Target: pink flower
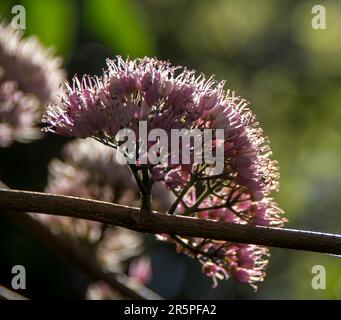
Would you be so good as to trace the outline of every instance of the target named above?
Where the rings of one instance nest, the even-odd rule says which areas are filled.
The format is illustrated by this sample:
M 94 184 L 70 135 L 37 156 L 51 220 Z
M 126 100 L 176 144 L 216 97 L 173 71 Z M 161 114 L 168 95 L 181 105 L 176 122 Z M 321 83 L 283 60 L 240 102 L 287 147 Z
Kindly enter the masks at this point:
M 61 60 L 58 58 L 53 57 L 50 51 L 46 49 L 34 38 L 22 39 L 22 34 L 10 26 L 0 23 L 0 147 L 9 147 L 15 140 L 21 142 L 29 142 L 41 137 L 40 131 L 37 125 L 40 121 L 44 106 L 50 99 L 64 78 L 64 73 L 60 68 Z
M 41 137 L 39 129 L 35 127 L 35 124 L 39 122 L 41 114 L 37 100 L 34 96 L 24 93 L 18 89 L 16 83 L 10 81 L 0 82 L 0 147 L 7 147 L 11 145 L 14 140 L 21 142 L 29 142 L 38 138 Z
M 129 267 L 129 276 L 131 277 L 140 283 L 145 285 L 149 282 L 152 276 L 152 268 L 150 259 L 148 257 L 142 256 L 144 257 L 139 257 L 134 259 L 131 263 Z
M 86 299 L 89 300 L 116 300 L 124 298 L 118 292 L 114 291 L 113 290 L 106 282 L 101 281 L 97 281 L 90 284 L 86 292 Z
M 224 139 L 213 137 L 212 145 L 207 147 L 213 151 L 224 150 L 223 173 L 215 175 L 210 174 L 212 168 L 211 164 L 195 162 L 193 158 L 198 146 L 191 142 L 184 146 L 191 156 L 189 163 L 173 164 L 170 160 L 173 155 L 168 145 L 165 160 L 162 164 L 153 164 L 149 161 L 144 169 L 149 182 L 144 186 L 149 188 L 149 183 L 163 182 L 177 198 L 168 210 L 168 214 L 177 214 L 232 223 L 282 227 L 286 220 L 282 216 L 282 211 L 271 197 L 271 193 L 279 188 L 279 176 L 277 162 L 271 159 L 271 150 L 265 137 L 246 101 L 229 90 L 224 90 L 224 82 L 219 82 L 181 67 L 174 67 L 170 63 L 151 58 L 131 60 L 119 58 L 107 61 L 107 69 L 101 78 L 85 76 L 80 82 L 76 76 L 71 83 L 64 86 L 58 101 L 50 105 L 44 117 L 47 126 L 45 130 L 62 135 L 85 138 L 90 137 L 118 149 L 115 135 L 122 128 L 132 129 L 140 140 L 138 128 L 141 120 L 146 121 L 148 132 L 154 129 L 163 129 L 170 137 L 173 129 L 198 129 L 198 135 L 203 136 L 205 129 L 220 129 L 224 131 Z M 203 264 L 204 272 L 215 281 L 232 276 L 237 280 L 254 285 L 264 279 L 268 255 L 268 250 L 260 246 L 240 244 L 204 239 L 160 235 L 159 239 L 176 243 L 178 252 L 184 252 L 196 258 Z M 139 157 L 134 165 L 140 170 L 142 161 Z
M 60 58 L 54 56 L 51 49 L 45 49 L 36 37 L 30 37 L 24 40 L 21 32 L 12 28 L 9 24 L 7 27 L 4 23 L 0 23 L 0 64 L 2 72 L 1 77 L 3 81 L 12 81 L 16 83 L 21 91 L 32 94 L 40 101 L 44 104 L 49 101 L 65 78 L 65 74 L 61 67 L 62 62 Z
M 138 135 L 139 120 L 146 120 L 149 131 L 155 128 L 161 128 L 170 134 L 170 129 L 192 128 L 221 129 L 225 130 L 225 152 L 226 178 L 232 178 L 237 183 L 247 188 L 253 197 L 262 197 L 264 187 L 268 191 L 276 189 L 278 185 L 277 178 L 276 163 L 269 158 L 270 150 L 266 143 L 266 139 L 262 137 L 262 131 L 257 127 L 254 116 L 250 110 L 246 108 L 246 101 L 223 89 L 223 82 L 217 83 L 212 78 L 205 80 L 204 76 L 196 76 L 194 72 L 171 66 L 170 63 L 147 58 L 134 60 L 124 60 L 118 57 L 116 61 L 107 60 L 108 68 L 100 79 L 86 76 L 80 81 L 75 77 L 71 85 L 67 83 L 62 90 L 59 101 L 50 105 L 42 121 L 48 123 L 46 130 L 63 135 L 83 138 L 93 137 L 103 142 L 118 147 L 114 136 L 120 129 L 125 128 L 133 129 Z M 175 168 L 158 166 L 158 179 L 166 179 L 167 184 L 174 185 L 183 183 L 179 176 L 186 167 L 186 173 L 194 172 L 194 163 L 192 162 L 185 167 Z M 162 176 L 162 170 L 168 173 Z

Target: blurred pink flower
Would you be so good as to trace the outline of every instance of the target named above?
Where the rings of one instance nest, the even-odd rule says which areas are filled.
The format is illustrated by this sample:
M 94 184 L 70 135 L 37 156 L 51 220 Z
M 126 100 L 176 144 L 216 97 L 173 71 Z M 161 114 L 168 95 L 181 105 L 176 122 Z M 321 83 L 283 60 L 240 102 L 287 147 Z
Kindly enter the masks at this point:
M 0 147 L 8 147 L 15 140 L 21 142 L 29 142 L 41 137 L 40 131 L 37 127 L 44 109 L 44 105 L 49 101 L 64 79 L 64 72 L 60 69 L 61 60 L 53 56 L 50 50 L 45 49 L 38 40 L 32 37 L 24 40 L 21 33 L 10 26 L 0 22 Z
M 139 193 L 128 167 L 117 162 L 115 155 L 115 150 L 91 139 L 77 140 L 68 143 L 63 149 L 63 160 L 53 159 L 49 166 L 49 177 L 46 192 L 87 198 L 136 206 L 140 205 Z M 126 261 L 141 254 L 143 247 L 143 238 L 139 233 L 118 227 L 109 227 L 97 222 L 58 216 L 40 214 L 33 216 L 46 225 L 53 233 L 63 235 L 72 240 L 76 241 L 80 247 L 91 251 L 102 268 L 112 272 L 123 272 Z M 157 198 L 154 205 L 154 209 L 163 210 L 168 203 L 169 191 L 163 186 L 154 193 Z M 138 269 L 142 276 L 142 266 L 147 266 L 147 261 L 145 257 Z M 145 280 L 147 280 L 148 273 L 146 269 Z
M 41 135 L 38 129 L 32 125 L 39 122 L 41 114 L 37 100 L 33 95 L 23 93 L 22 91 L 18 90 L 15 82 L 8 81 L 0 83 L 0 147 L 7 147 L 15 140 L 21 142 L 27 142 L 39 138 Z
M 117 292 L 116 292 L 111 288 L 110 288 L 108 284 L 102 281 L 97 281 L 99 282 L 94 282 L 89 285 L 88 287 L 85 295 L 87 300 L 118 300 L 124 298 Z
M 145 286 L 149 282 L 152 276 L 152 267 L 151 262 L 149 257 L 145 256 L 142 256 L 137 258 L 133 259 L 129 266 L 129 276 L 140 283 L 144 284 Z
M 63 148 L 64 161 L 55 159 L 51 161 L 49 168 L 49 177 L 46 192 L 74 196 L 117 203 L 125 205 L 129 204 L 138 206 L 140 202 L 138 190 L 134 183 L 131 173 L 127 167 L 118 163 L 115 157 L 115 150 L 91 139 L 72 141 Z M 142 249 L 142 237 L 136 232 L 116 227 L 111 228 L 97 222 L 58 216 L 44 215 L 37 215 L 36 218 L 43 222 L 55 233 L 64 234 L 76 240 L 93 251 L 102 267 L 111 271 L 119 271 L 121 267 L 121 262 L 139 254 Z

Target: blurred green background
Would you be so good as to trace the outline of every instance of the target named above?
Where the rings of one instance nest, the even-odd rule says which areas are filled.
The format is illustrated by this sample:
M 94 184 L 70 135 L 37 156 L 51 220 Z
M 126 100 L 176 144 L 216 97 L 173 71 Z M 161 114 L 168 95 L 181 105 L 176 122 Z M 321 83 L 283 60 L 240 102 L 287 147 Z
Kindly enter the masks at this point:
M 271 143 L 275 159 L 279 160 L 281 175 L 281 189 L 276 198 L 289 220 L 287 227 L 341 233 L 341 198 L 339 194 L 341 182 L 341 1 L 221 0 L 192 1 L 188 0 L 83 0 L 30 0 L 16 1 L 0 0 L 1 17 L 12 19 L 11 9 L 14 4 L 23 4 L 26 9 L 27 35 L 36 34 L 45 45 L 54 47 L 57 53 L 63 57 L 69 77 L 75 74 L 100 74 L 106 58 L 118 55 L 134 57 L 153 56 L 196 69 L 208 75 L 215 74 L 217 79 L 227 79 L 227 86 L 249 101 Z M 149 287 L 167 298 L 202 298 L 297 299 L 341 299 L 341 258 L 326 255 L 277 249 L 273 249 L 267 278 L 257 292 L 245 285 L 237 285 L 232 281 L 222 282 L 217 289 L 210 289 L 211 283 L 201 273 L 199 264 L 186 257 L 174 254 L 172 246 L 156 243 L 151 236 L 147 238 L 153 262 L 154 275 Z M 39 244 L 29 238 L 10 222 L 1 217 L 0 250 L 1 254 L 0 281 L 8 276 L 10 264 L 28 264 L 28 296 L 35 298 L 47 297 L 80 298 L 86 280 L 76 274 Z M 66 139 L 50 136 L 29 145 L 16 144 L 12 148 L 0 150 L 0 179 L 14 188 L 42 190 L 46 182 L 47 164 L 50 158 L 58 155 Z M 320 3 L 326 7 L 327 30 L 314 30 L 311 26 L 312 6 Z M 311 270 L 314 265 L 322 265 L 326 268 L 327 290 L 313 290 L 311 284 L 313 276 Z

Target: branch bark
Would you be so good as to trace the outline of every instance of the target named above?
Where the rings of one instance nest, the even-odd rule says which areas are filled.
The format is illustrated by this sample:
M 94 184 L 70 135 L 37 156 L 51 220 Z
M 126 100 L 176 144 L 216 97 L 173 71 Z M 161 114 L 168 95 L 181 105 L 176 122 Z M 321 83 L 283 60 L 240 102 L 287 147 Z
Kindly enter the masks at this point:
M 243 225 L 179 216 L 172 216 L 155 212 L 151 212 L 150 219 L 139 221 L 133 218 L 138 214 L 139 209 L 115 204 L 73 197 L 17 190 L 0 190 L 0 209 L 19 213 L 24 211 L 64 216 L 96 221 L 111 225 L 115 225 L 137 231 L 155 234 L 163 233 L 212 239 L 243 243 L 247 243 L 267 246 L 324 253 L 337 255 L 341 255 L 341 235 L 299 230 Z
M 20 294 L 1 285 L 0 286 L 0 300 L 30 300 Z

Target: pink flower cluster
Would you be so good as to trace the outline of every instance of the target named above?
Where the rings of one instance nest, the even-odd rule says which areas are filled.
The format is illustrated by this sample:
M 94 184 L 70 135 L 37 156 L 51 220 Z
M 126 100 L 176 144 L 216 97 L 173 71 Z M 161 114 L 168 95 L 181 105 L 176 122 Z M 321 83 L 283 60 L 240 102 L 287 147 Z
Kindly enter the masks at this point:
M 60 67 L 61 63 L 60 59 L 53 57 L 50 51 L 45 49 L 35 38 L 22 39 L 22 34 L 10 26 L 0 23 L 0 147 L 7 147 L 11 145 L 14 140 L 21 142 L 29 142 L 41 137 L 40 131 L 37 125 L 40 121 L 43 112 L 44 104 L 48 102 L 63 80 L 64 74 Z
M 201 219 L 208 219 L 221 222 L 267 226 L 282 227 L 286 220 L 281 215 L 283 212 L 271 198 L 267 197 L 263 197 L 260 199 L 253 199 L 247 189 L 233 182 L 229 182 L 228 184 L 216 190 L 203 185 L 202 183 L 198 183 L 191 187 L 179 204 L 178 209 L 179 214 L 195 217 Z M 159 239 L 165 241 L 175 242 L 177 247 L 177 251 L 185 253 L 198 259 L 203 264 L 203 271 L 207 276 L 211 277 L 215 287 L 217 284 L 217 280 L 226 279 L 231 276 L 240 282 L 248 283 L 255 288 L 257 283 L 264 280 L 266 268 L 268 263 L 269 251 L 266 247 L 250 244 L 234 243 L 209 239 L 194 238 L 188 237 L 171 237 L 167 235 L 160 235 Z M 212 181 L 206 180 L 214 184 L 224 184 L 217 179 Z
M 10 81 L 0 82 L 0 147 L 9 147 L 14 140 L 21 142 L 28 142 L 39 138 L 41 135 L 39 131 L 35 126 L 39 121 L 41 115 L 36 98 L 19 90 L 15 82 Z
M 219 82 L 181 67 L 174 67 L 170 63 L 149 58 L 132 60 L 119 58 L 107 61 L 108 68 L 100 78 L 84 77 L 80 82 L 76 76 L 71 84 L 66 84 L 61 93 L 59 101 L 50 105 L 43 120 L 48 124 L 46 130 L 62 135 L 83 138 L 90 137 L 117 148 L 116 133 L 123 128 L 133 129 L 137 133 L 140 119 L 147 121 L 148 129 L 161 128 L 168 133 L 173 129 L 224 129 L 224 141 L 219 145 L 224 151 L 224 169 L 222 174 L 211 176 L 210 165 L 192 162 L 185 165 L 176 165 L 166 164 L 148 166 L 148 173 L 152 182 L 163 181 L 177 198 L 168 210 L 168 214 L 178 214 L 233 223 L 282 227 L 286 220 L 281 216 L 282 212 L 271 197 L 271 193 L 277 190 L 279 185 L 279 175 L 276 161 L 271 159 L 271 150 L 265 137 L 246 101 L 228 90 L 224 89 L 224 82 Z M 198 239 L 163 235 L 158 238 L 176 243 L 179 250 L 197 258 L 203 265 L 203 271 L 215 281 L 232 275 L 237 280 L 253 285 L 263 280 L 269 251 L 261 246 L 223 242 L 207 239 Z M 216 140 L 213 146 L 218 147 Z

